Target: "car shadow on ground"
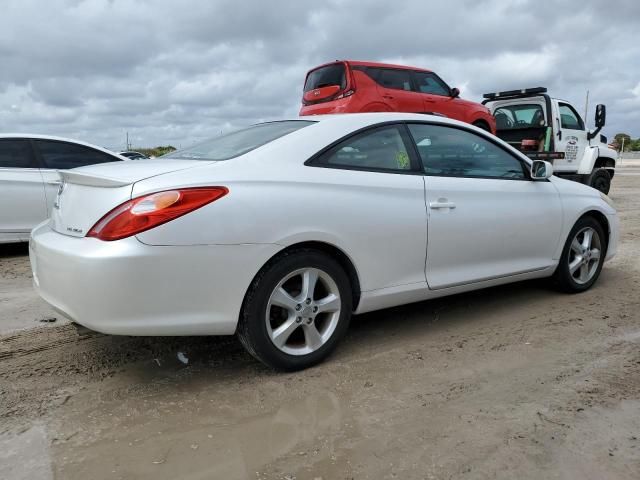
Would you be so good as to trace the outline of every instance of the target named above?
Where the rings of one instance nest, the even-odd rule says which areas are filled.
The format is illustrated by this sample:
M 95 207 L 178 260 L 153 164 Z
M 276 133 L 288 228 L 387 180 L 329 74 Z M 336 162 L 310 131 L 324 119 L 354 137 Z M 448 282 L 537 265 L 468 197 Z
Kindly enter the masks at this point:
M 199 378 L 206 379 L 223 378 L 242 371 L 245 375 L 260 377 L 278 375 L 252 358 L 242 347 L 235 336 L 216 337 L 130 337 L 105 335 L 68 325 L 66 335 L 77 336 L 76 344 L 80 347 L 76 355 L 68 359 L 69 365 L 76 373 L 85 369 L 89 372 L 104 369 L 112 371 L 127 371 L 127 375 L 132 375 L 132 381 L 142 381 L 173 374 L 176 370 L 190 369 L 190 374 L 184 381 L 195 381 Z M 430 335 L 465 322 L 480 322 L 491 319 L 495 312 L 514 308 L 519 303 L 559 295 L 538 282 L 523 282 L 509 285 L 386 309 L 353 317 L 348 333 L 325 365 L 355 361 L 387 345 L 390 338 L 411 339 L 423 336 L 426 342 Z M 75 358 L 82 361 L 75 366 Z
M 248 369 L 261 374 L 270 375 L 274 373 L 247 354 L 234 336 L 223 337 L 133 337 L 104 335 L 67 324 L 54 327 L 53 332 L 30 334 L 27 343 L 20 332 L 8 337 L 6 358 L 13 357 L 12 351 L 23 356 L 29 349 L 29 343 L 33 341 L 33 351 L 50 350 L 49 360 L 55 363 L 57 354 L 64 357 L 64 368 L 76 373 L 92 375 L 101 372 L 128 371 L 135 376 L 152 377 L 161 372 L 168 373 L 176 369 L 190 368 L 193 374 L 199 372 L 205 376 L 230 373 L 239 369 Z M 546 287 L 547 280 L 515 283 L 382 310 L 353 317 L 348 333 L 327 363 L 352 361 L 388 342 L 390 337 L 409 338 L 419 335 L 427 339 L 432 334 L 461 322 L 481 322 L 492 317 L 497 311 L 508 310 L 536 299 L 547 299 L 557 294 Z M 0 260 L 28 255 L 28 243 L 0 245 Z
M 20 243 L 16 243 L 0 244 L 0 260 L 3 258 L 26 256 L 28 255 L 28 242 L 22 242 Z

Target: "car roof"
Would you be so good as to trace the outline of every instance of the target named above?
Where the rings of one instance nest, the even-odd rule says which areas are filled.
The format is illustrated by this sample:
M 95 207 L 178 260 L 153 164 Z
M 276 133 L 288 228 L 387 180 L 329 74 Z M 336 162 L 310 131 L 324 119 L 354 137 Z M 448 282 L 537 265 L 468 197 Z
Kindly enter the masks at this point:
M 312 68 L 308 71 L 313 71 L 319 68 L 323 67 L 337 63 L 341 63 L 345 62 L 350 65 L 361 66 L 366 66 L 382 68 L 390 68 L 406 70 L 410 70 L 426 72 L 432 72 L 432 70 L 416 67 L 406 65 L 402 65 L 386 63 L 366 61 L 354 60 L 338 60 L 326 63 Z
M 386 122 L 415 121 L 423 122 L 428 121 L 432 121 L 471 128 L 477 128 L 470 124 L 453 119 L 447 117 L 439 114 L 417 113 L 393 112 L 370 112 L 368 113 L 350 113 L 309 115 L 270 120 L 273 121 L 303 121 L 339 123 L 356 126 L 356 125 L 365 126 Z M 258 123 L 269 123 L 267 121 Z
M 129 160 L 129 159 L 105 148 L 89 143 L 68 138 L 49 135 L 24 133 L 0 133 L 0 139 L 12 138 L 13 139 L 33 139 L 50 140 L 68 142 L 95 149 L 124 160 Z

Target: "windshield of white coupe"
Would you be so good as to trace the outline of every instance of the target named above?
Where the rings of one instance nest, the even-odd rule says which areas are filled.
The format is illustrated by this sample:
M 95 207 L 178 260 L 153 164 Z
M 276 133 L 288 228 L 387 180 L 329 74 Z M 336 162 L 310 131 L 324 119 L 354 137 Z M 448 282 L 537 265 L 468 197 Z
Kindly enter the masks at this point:
M 174 152 L 166 156 L 173 159 L 212 160 L 218 161 L 231 159 L 247 153 L 261 146 L 314 123 L 314 121 L 292 120 L 264 123 L 255 125 L 228 133 L 185 149 Z

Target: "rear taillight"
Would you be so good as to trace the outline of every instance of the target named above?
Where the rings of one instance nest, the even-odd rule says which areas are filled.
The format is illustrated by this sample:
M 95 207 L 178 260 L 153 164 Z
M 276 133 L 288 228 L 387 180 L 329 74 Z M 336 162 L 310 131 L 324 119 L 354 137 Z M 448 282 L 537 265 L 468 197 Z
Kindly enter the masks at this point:
M 227 187 L 203 187 L 180 189 L 158 192 L 133 199 L 122 204 L 109 212 L 90 229 L 87 236 L 106 241 L 112 241 L 128 237 L 161 225 L 195 210 L 224 196 L 228 193 Z

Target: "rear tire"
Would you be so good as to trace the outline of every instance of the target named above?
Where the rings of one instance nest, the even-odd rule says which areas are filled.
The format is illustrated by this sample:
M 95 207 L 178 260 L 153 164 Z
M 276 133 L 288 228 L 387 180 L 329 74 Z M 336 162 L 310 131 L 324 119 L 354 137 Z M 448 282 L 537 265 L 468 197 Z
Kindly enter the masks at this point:
M 607 239 L 600 223 L 589 215 L 578 220 L 569 234 L 561 255 L 559 264 L 553 276 L 554 285 L 560 290 L 569 293 L 578 293 L 588 290 L 595 282 L 600 275 L 607 249 Z
M 237 334 L 240 341 L 249 353 L 267 366 L 279 370 L 292 371 L 304 369 L 321 362 L 330 354 L 347 331 L 352 311 L 352 294 L 349 278 L 338 262 L 324 253 L 311 249 L 296 249 L 284 253 L 268 263 L 255 278 L 246 294 L 238 325 Z
M 611 176 L 608 170 L 602 168 L 598 168 L 593 170 L 591 174 L 587 176 L 585 183 L 586 184 L 596 189 L 605 194 L 609 194 L 611 183 Z

